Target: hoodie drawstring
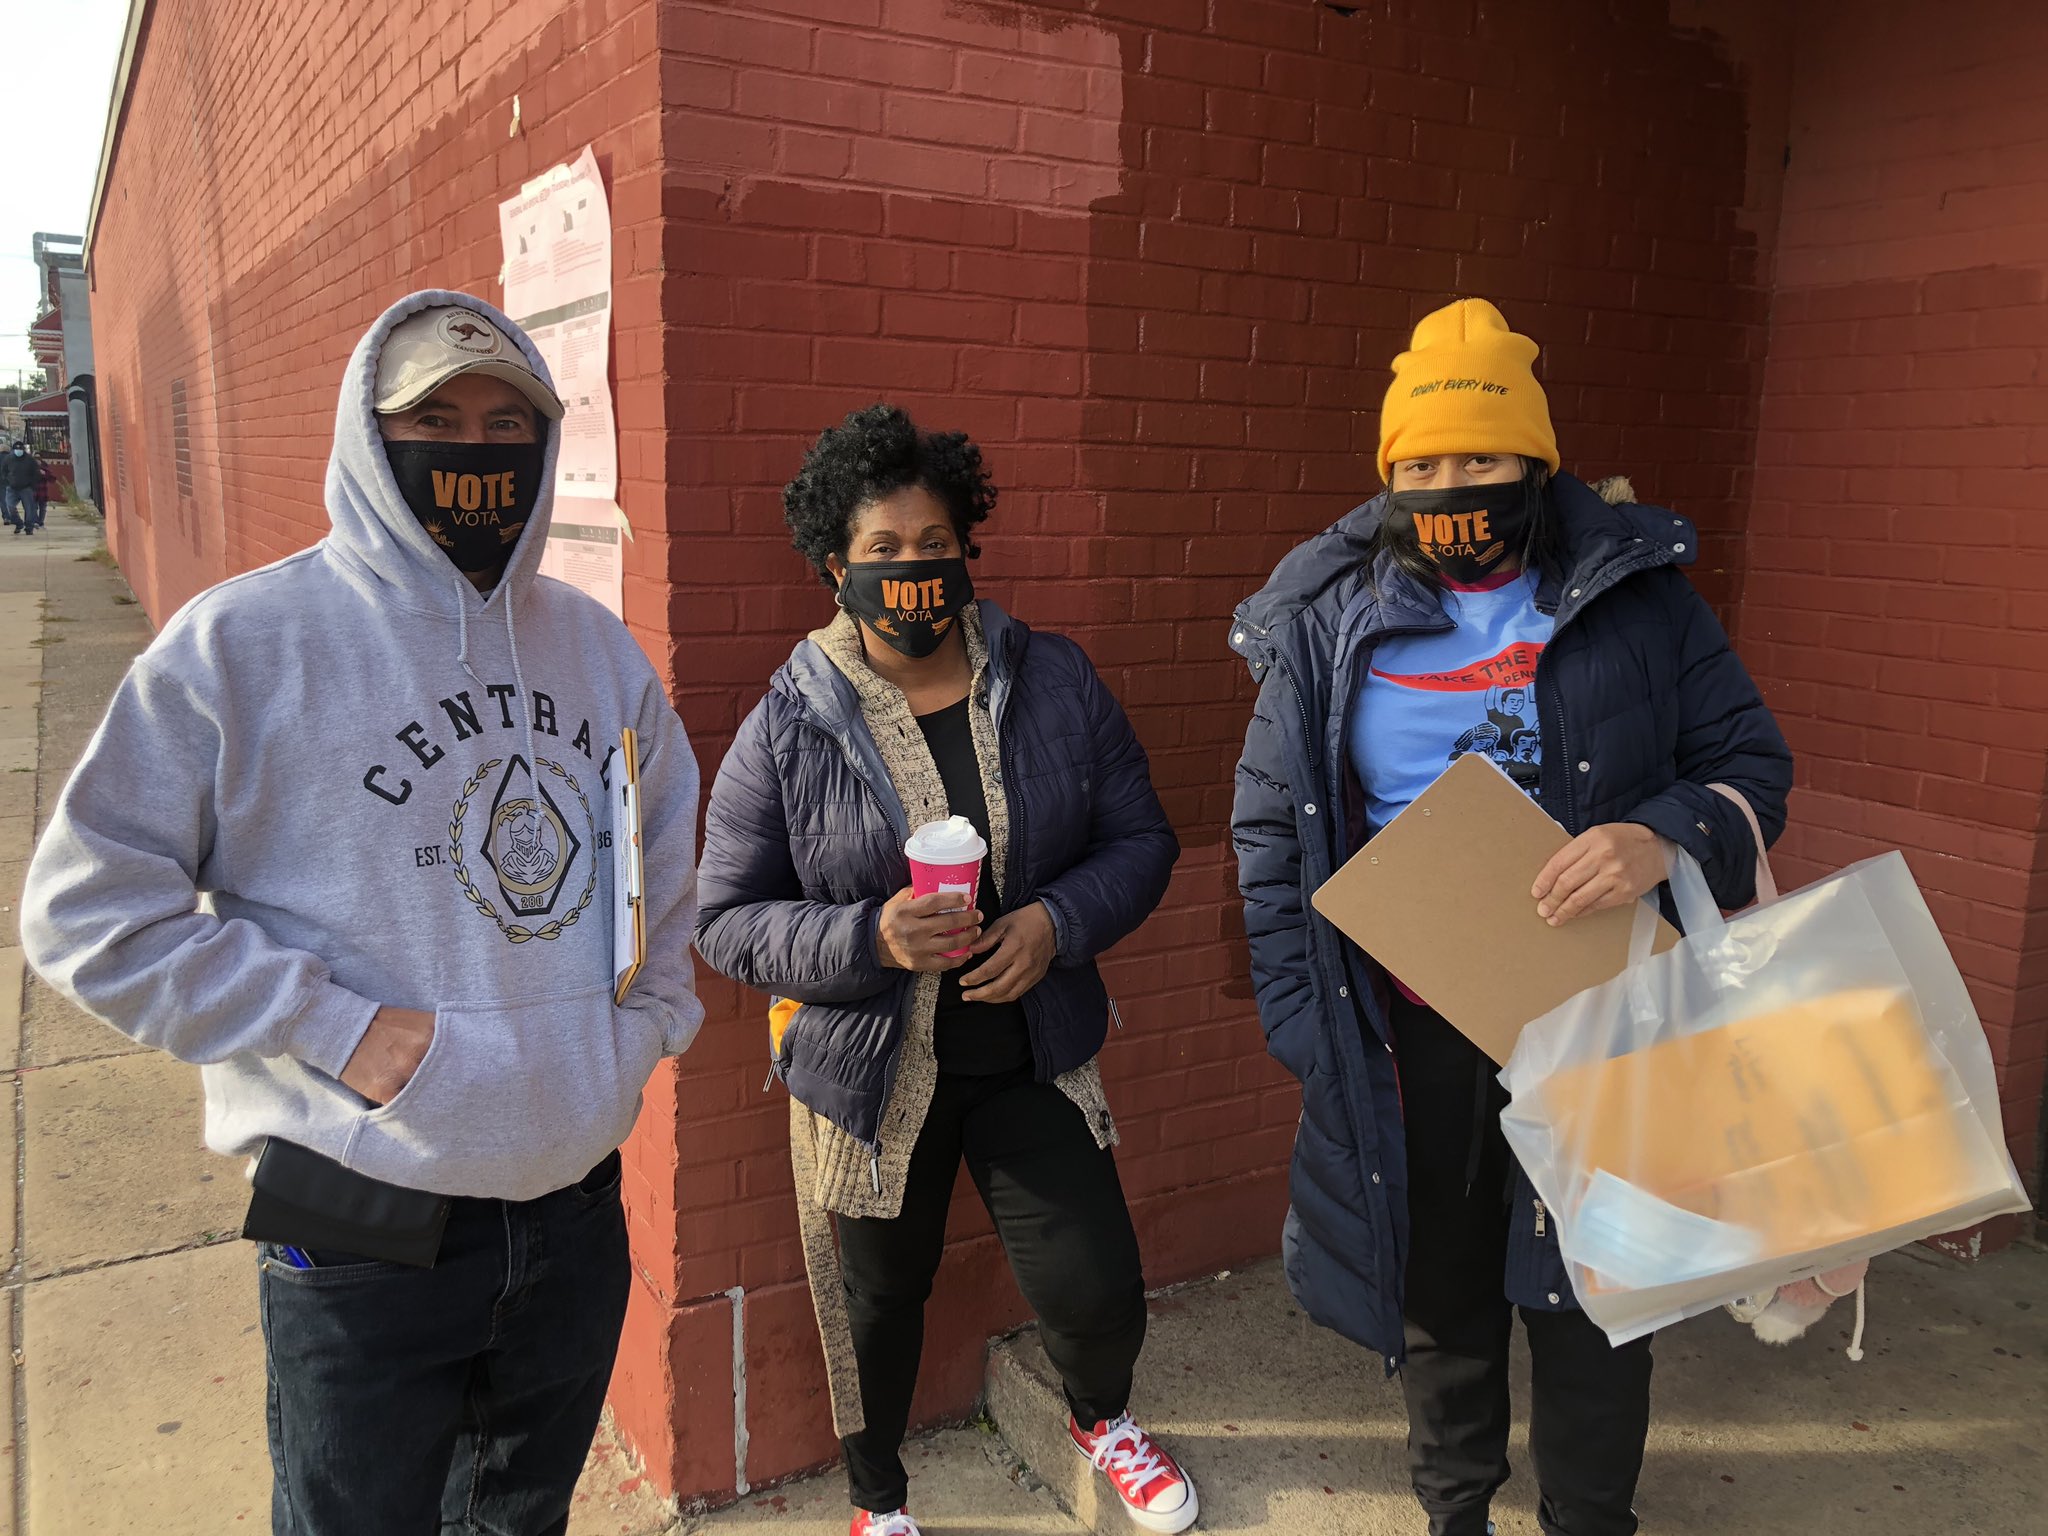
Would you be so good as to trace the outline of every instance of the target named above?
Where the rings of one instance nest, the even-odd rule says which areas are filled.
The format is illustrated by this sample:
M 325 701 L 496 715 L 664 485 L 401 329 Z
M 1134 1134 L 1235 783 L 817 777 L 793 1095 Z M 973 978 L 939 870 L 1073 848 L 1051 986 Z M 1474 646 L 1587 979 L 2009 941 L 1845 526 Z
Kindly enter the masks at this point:
M 459 637 L 458 660 L 463 671 L 471 681 L 481 687 L 482 679 L 476 674 L 470 660 L 469 651 L 468 594 L 467 590 L 458 592 Z M 462 585 L 467 586 L 466 579 Z
M 505 624 L 515 685 L 522 703 L 524 734 L 529 772 L 534 782 L 536 799 L 538 799 L 540 783 L 540 764 L 536 753 L 534 727 L 535 709 L 524 680 L 520 659 L 513 613 L 513 590 L 508 582 L 503 590 Z
M 500 582 L 506 631 L 517 698 L 520 703 L 528 768 L 538 797 L 540 768 L 535 745 L 533 700 L 529 697 L 520 660 L 513 609 L 514 591 L 508 573 Z M 471 589 L 466 577 L 459 577 L 458 608 L 459 632 L 458 661 L 464 673 L 479 687 L 485 686 L 470 661 L 469 593 Z

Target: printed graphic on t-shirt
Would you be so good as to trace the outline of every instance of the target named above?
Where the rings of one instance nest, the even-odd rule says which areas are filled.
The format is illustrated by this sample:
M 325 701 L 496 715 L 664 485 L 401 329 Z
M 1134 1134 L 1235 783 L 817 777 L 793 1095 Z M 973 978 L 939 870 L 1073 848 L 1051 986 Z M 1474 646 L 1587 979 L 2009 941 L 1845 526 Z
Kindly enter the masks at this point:
M 1451 671 L 1404 674 L 1374 666 L 1374 677 L 1410 690 L 1458 696 L 1458 707 L 1473 717 L 1471 724 L 1457 735 L 1450 747 L 1447 762 L 1477 751 L 1492 758 L 1499 766 L 1536 765 L 1540 756 L 1540 732 L 1534 701 L 1535 672 L 1544 645 L 1531 641 L 1517 641 L 1492 656 Z
M 1347 748 L 1366 795 L 1368 820 L 1376 830 L 1398 815 L 1459 756 L 1482 753 L 1534 794 L 1541 757 L 1541 729 L 1535 684 L 1539 662 L 1552 634 L 1555 622 L 1535 605 L 1535 580 L 1524 576 L 1498 589 L 1445 595 L 1445 612 L 1455 623 L 1446 630 L 1389 637 L 1378 645 L 1346 725 Z

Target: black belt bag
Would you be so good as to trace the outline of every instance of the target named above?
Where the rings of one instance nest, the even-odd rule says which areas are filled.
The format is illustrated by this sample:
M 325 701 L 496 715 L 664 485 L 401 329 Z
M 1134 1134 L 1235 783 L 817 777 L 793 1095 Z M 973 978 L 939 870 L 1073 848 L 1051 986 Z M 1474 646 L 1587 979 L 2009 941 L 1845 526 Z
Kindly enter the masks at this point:
M 435 1265 L 452 1204 L 449 1197 L 376 1180 L 300 1145 L 271 1136 L 260 1153 L 252 1179 L 253 1193 L 242 1231 L 244 1239 L 310 1249 L 328 1249 L 423 1268 Z

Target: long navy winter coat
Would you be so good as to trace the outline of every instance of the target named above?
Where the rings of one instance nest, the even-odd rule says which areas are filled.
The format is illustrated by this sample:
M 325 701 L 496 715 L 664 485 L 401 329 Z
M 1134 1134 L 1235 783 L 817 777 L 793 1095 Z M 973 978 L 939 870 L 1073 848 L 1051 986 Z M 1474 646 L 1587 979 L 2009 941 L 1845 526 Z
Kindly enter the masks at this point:
M 1386 500 L 1383 494 L 1292 552 L 1237 614 L 1230 639 L 1261 685 L 1237 778 L 1233 825 L 1258 1009 L 1270 1052 L 1303 1082 L 1304 1110 L 1296 1142 L 1283 1247 L 1288 1284 L 1309 1315 L 1397 1363 L 1402 1356 L 1402 1279 L 1407 1250 L 1407 1168 L 1384 973 L 1311 908 L 1309 897 L 1355 850 L 1364 829 L 1359 790 L 1344 752 L 1348 714 L 1380 638 L 1452 627 L 1439 598 L 1383 559 L 1373 582 L 1366 568 Z M 1632 504 L 1611 507 L 1579 480 L 1559 475 L 1550 488 L 1564 548 L 1563 569 L 1540 582 L 1537 605 L 1555 616 L 1555 632 L 1538 665 L 1542 805 L 1572 833 L 1624 820 L 1646 825 L 1697 857 L 1718 900 L 1732 908 L 1754 896 L 1755 840 L 1739 808 L 1708 787 L 1720 782 L 1744 795 L 1772 841 L 1782 829 L 1793 770 L 1785 741 L 1711 611 L 1676 567 L 1694 559 L 1694 530 L 1670 511 Z M 1517 1168 L 1505 1292 L 1516 1304 L 1554 1310 L 1574 1305 L 1552 1226 L 1539 1237 L 1535 1192 Z
M 721 764 L 709 803 L 699 878 L 698 950 L 714 971 L 804 1006 L 785 1035 L 775 1068 L 798 1100 L 872 1148 L 904 1034 L 910 973 L 883 967 L 875 935 L 882 905 L 910 882 L 903 847 L 911 830 L 850 684 L 814 641 L 805 640 L 776 674 Z M 1011 845 L 1002 900 L 1007 912 L 1041 899 L 1053 915 L 1057 955 L 1045 978 L 1023 997 L 1038 1080 L 1048 1081 L 1093 1059 L 1105 1040 L 1109 1000 L 1094 959 L 1141 924 L 1164 895 L 1179 846 L 1150 781 L 1147 759 L 1121 708 L 1073 641 L 1032 631 L 985 600 L 979 606 L 989 659 L 984 675 L 1010 807 Z

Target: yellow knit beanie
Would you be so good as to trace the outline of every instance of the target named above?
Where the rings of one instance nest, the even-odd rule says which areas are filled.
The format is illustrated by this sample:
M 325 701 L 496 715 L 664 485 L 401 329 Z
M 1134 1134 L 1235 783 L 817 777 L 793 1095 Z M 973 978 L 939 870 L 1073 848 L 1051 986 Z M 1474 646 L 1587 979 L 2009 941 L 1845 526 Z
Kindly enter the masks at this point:
M 1510 330 L 1498 308 L 1483 299 L 1464 299 L 1431 313 L 1415 328 L 1410 348 L 1393 361 L 1394 378 L 1382 406 L 1378 463 L 1383 480 L 1390 481 L 1393 463 L 1448 454 L 1512 453 L 1543 461 L 1554 474 L 1560 462 L 1545 395 L 1531 368 L 1539 349 L 1533 340 Z

